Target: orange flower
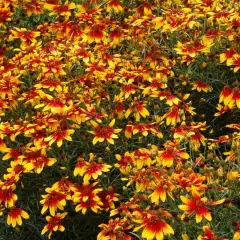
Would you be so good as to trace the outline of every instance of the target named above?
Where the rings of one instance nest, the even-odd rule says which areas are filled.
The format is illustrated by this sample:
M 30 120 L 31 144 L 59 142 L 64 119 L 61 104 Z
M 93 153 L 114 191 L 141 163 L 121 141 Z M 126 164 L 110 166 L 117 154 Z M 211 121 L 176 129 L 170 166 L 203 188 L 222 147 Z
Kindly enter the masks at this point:
M 125 113 L 125 118 L 128 118 L 131 113 L 134 112 L 134 116 L 136 120 L 136 121 L 140 121 L 140 117 L 141 115 L 144 119 L 145 118 L 150 115 L 150 114 L 146 108 L 145 107 L 146 104 L 142 101 L 141 102 L 140 97 L 134 97 L 134 99 L 127 111 Z
M 160 180 L 153 192 L 153 193 L 149 195 L 149 198 L 151 198 L 151 202 L 157 204 L 155 205 L 159 205 L 159 199 L 161 199 L 161 201 L 165 203 L 167 194 L 173 199 L 172 192 L 175 187 L 174 186 L 170 181 L 164 180 Z
M 23 159 L 17 159 L 19 160 L 11 161 L 10 165 L 12 166 L 6 170 L 10 173 L 13 173 L 17 175 L 22 173 L 31 172 L 32 169 L 33 171 L 34 166 L 33 164 L 26 161 L 21 160 Z
M 112 48 L 116 48 L 117 45 L 121 45 L 120 44 L 122 38 L 122 34 L 121 29 L 115 28 L 114 30 L 110 32 L 109 37 L 112 41 L 111 42 L 110 44 L 114 47 Z
M 108 223 L 106 224 L 100 224 L 99 227 L 103 229 L 102 230 L 99 234 L 98 233 L 97 240 L 114 240 L 119 239 L 126 240 L 130 240 L 133 238 L 125 232 L 131 229 L 131 225 L 129 224 L 127 219 L 121 219 L 117 218 L 115 219 L 110 219 Z
M 117 13 L 121 12 L 123 11 L 123 7 L 122 6 L 119 2 L 118 0 L 112 0 L 108 3 L 107 8 L 107 12 L 110 12 L 112 8 L 114 12 Z
M 118 154 L 115 155 L 115 156 L 118 161 L 119 162 L 114 165 L 117 168 L 119 168 L 120 172 L 124 175 L 130 174 L 129 173 L 132 167 L 133 161 L 133 154 L 128 153 L 130 152 L 125 152 L 124 156 L 122 156 Z
M 234 54 L 231 60 L 230 59 L 227 63 L 228 66 L 234 66 L 233 71 L 236 73 L 240 68 L 240 54 Z
M 81 210 L 84 215 L 89 207 L 93 212 L 98 213 L 99 210 L 101 210 L 101 206 L 103 206 L 103 202 L 102 204 L 100 197 L 97 194 L 102 191 L 102 188 L 96 188 L 95 190 L 94 186 L 98 183 L 96 182 L 92 184 L 87 183 L 83 183 L 82 186 L 77 186 L 72 188 L 72 189 L 74 193 L 72 197 L 73 202 L 78 205 L 75 207 L 76 212 L 77 212 Z
M 88 162 L 81 158 L 79 158 L 76 166 L 74 170 L 74 176 L 80 175 L 85 177 L 83 179 L 84 183 L 88 183 L 91 178 L 92 178 L 95 180 L 104 172 L 108 172 L 111 167 L 111 165 L 109 165 L 101 163 L 97 163 L 93 160 L 96 156 L 92 153 L 90 153 L 89 156 L 89 160 Z
M 167 113 L 166 112 L 162 118 L 162 121 L 165 117 L 166 119 L 166 124 L 168 125 L 173 124 L 171 125 L 176 125 L 176 123 L 180 122 L 180 110 L 179 106 L 175 105 L 173 105 Z
M 101 24 L 96 24 L 86 28 L 84 31 L 85 35 L 83 37 L 82 41 L 90 44 L 94 42 L 98 43 L 103 42 L 105 43 L 106 42 L 105 38 L 106 32 L 104 31 L 105 29 L 105 25 Z
M 48 238 L 50 239 L 53 232 L 54 231 L 59 231 L 63 232 L 65 230 L 64 226 L 59 223 L 66 217 L 67 213 L 65 212 L 63 213 L 58 213 L 54 216 L 53 217 L 47 216 L 46 219 L 48 223 L 44 227 L 42 231 L 41 230 L 41 235 L 43 235 L 47 232 L 49 231 L 49 233 Z
M 45 195 L 41 195 L 43 199 L 39 202 L 43 205 L 42 211 L 41 209 L 41 214 L 44 214 L 47 210 L 49 208 L 50 213 L 53 217 L 54 216 L 57 209 L 63 210 L 65 205 L 66 205 L 66 200 L 70 199 L 68 195 L 59 192 L 52 188 L 46 188 L 46 192 L 49 193 Z
M 234 233 L 233 240 L 240 240 L 240 222 L 237 222 L 237 231 Z
M 203 91 L 207 93 L 207 92 L 211 92 L 212 91 L 212 87 L 211 87 L 207 84 L 203 82 L 200 80 L 196 81 L 191 85 L 193 85 L 192 90 L 196 90 L 195 89 L 199 92 Z
M 58 161 L 54 158 L 49 158 L 44 154 L 41 153 L 40 150 L 35 149 L 37 148 L 26 149 L 27 153 L 25 154 L 25 158 L 26 162 L 30 162 L 32 164 L 34 168 L 33 169 L 35 173 L 40 174 L 45 166 L 51 166 Z
M 203 226 L 203 231 L 205 236 L 198 236 L 197 240 L 229 240 L 225 238 L 217 238 L 213 232 L 211 230 L 209 226 Z
M 4 21 L 11 21 L 11 18 L 10 18 L 13 13 L 11 13 L 10 7 L 6 4 L 2 6 L 1 5 L 0 3 L 0 27 L 3 25 Z
M 225 106 L 228 105 L 230 105 L 230 103 L 232 100 L 233 94 L 233 90 L 227 85 L 225 86 L 224 87 L 219 97 L 219 103 L 222 103 L 223 102 Z
M 233 94 L 232 99 L 236 104 L 237 107 L 240 108 L 240 89 L 236 87 L 236 88 L 233 89 Z
M 189 215 L 189 216 L 195 213 L 196 213 L 196 221 L 197 223 L 201 222 L 203 217 L 204 217 L 209 221 L 213 220 L 212 219 L 212 217 L 209 211 L 206 207 L 208 205 L 218 205 L 224 202 L 225 200 L 226 199 L 222 199 L 215 202 L 209 202 L 206 197 L 201 198 L 200 194 L 199 193 L 195 187 L 193 185 L 192 190 L 192 195 L 194 199 L 192 200 L 187 198 L 183 196 L 180 196 L 180 197 L 182 201 L 185 205 L 180 205 L 178 206 L 180 210 L 187 211 Z
M 6 208 L 7 207 L 13 207 L 18 198 L 16 194 L 12 192 L 14 191 L 16 187 L 14 183 L 14 185 L 7 186 L 9 187 L 3 189 L 1 185 L 2 185 L 1 183 L 0 188 L 0 205 L 3 202 Z
M 237 53 L 234 49 L 230 48 L 231 49 L 227 49 L 224 53 L 220 54 L 220 62 L 222 63 L 226 61 L 227 59 L 227 64 L 228 66 L 229 64 L 228 62 L 231 61 L 231 60 L 233 56 L 233 55 Z
M 71 3 L 69 4 L 67 0 L 64 4 L 50 4 L 46 3 L 44 6 L 44 8 L 51 11 L 49 15 L 50 16 L 54 15 L 61 16 L 63 16 L 67 21 L 70 18 L 71 14 L 71 10 L 75 9 L 76 7 L 75 3 Z
M 174 234 L 174 231 L 170 225 L 165 222 L 162 218 L 163 217 L 169 218 L 173 216 L 172 215 L 166 211 L 161 209 L 159 213 L 150 213 L 137 211 L 132 214 L 137 217 L 137 219 L 133 219 L 133 221 L 141 225 L 139 226 L 134 228 L 134 232 L 138 231 L 139 229 L 143 228 L 142 235 L 142 237 L 147 239 L 150 240 L 156 239 L 157 240 L 163 240 L 165 234 L 166 235 Z
M 16 225 L 20 225 L 21 227 L 22 223 L 22 218 L 27 219 L 29 218 L 29 215 L 25 211 L 20 208 L 18 208 L 12 207 L 14 208 L 10 208 L 10 210 L 8 214 L 7 220 L 7 224 L 10 225 L 12 225 L 12 227 L 16 227 Z
M 60 147 L 62 146 L 63 140 L 64 139 L 68 141 L 72 141 L 72 139 L 70 135 L 71 135 L 75 132 L 74 131 L 73 129 L 63 130 L 60 129 L 58 130 L 54 133 L 48 137 L 44 139 L 45 141 L 49 142 L 50 147 L 56 140 L 57 142 L 57 146 Z
M 39 4 L 36 0 L 26 0 L 28 1 L 24 1 L 24 7 L 26 10 L 28 18 L 29 17 L 33 14 L 39 15 L 42 14 L 43 10 L 41 2 L 41 0 Z
M 165 150 L 162 150 L 158 151 L 157 162 L 162 165 L 167 167 L 171 167 L 173 164 L 174 159 L 176 161 L 177 159 L 177 161 L 181 159 L 187 159 L 190 157 L 187 153 L 180 150 L 176 148 L 175 143 L 169 142 L 168 142 L 164 144 L 165 148 Z
M 234 108 L 234 103 L 233 101 L 229 103 L 228 104 L 227 106 L 223 106 L 220 104 L 218 104 L 216 108 L 219 112 L 215 113 L 214 116 L 219 116 L 229 111 Z
M 94 126 L 95 130 L 96 131 L 88 131 L 92 134 L 96 135 L 93 140 L 92 142 L 94 146 L 97 142 L 102 142 L 106 139 L 110 144 L 114 144 L 114 140 L 112 139 L 116 139 L 119 137 L 114 133 L 118 133 L 123 129 L 114 129 L 112 128 L 115 123 L 115 119 L 114 119 L 104 128 L 103 128 L 95 122 L 96 121 L 91 120 L 91 124 Z
M 40 32 L 34 31 L 30 31 L 25 28 L 15 28 L 15 30 L 11 30 L 11 35 L 9 37 L 9 41 L 11 41 L 15 39 L 20 39 L 22 42 L 28 44 L 26 45 L 30 45 L 32 42 L 35 43 L 38 41 L 36 39 L 39 35 L 40 37 Z

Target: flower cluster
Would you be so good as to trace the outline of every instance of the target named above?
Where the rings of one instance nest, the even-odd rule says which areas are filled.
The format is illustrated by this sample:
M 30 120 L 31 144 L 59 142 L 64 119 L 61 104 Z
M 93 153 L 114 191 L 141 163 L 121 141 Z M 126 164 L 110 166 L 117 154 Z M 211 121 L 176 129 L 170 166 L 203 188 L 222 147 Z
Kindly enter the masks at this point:
M 133 0 L 129 1 L 121 0 L 38 0 L 0 0 L 0 217 L 1 236 L 7 237 L 9 229 L 4 223 L 14 228 L 16 239 L 34 237 L 47 234 L 49 239 L 75 239 L 80 237 L 102 240 L 168 239 L 173 238 L 186 240 L 193 239 L 203 240 L 207 239 L 240 240 L 240 166 L 240 87 L 239 83 L 240 61 L 240 5 L 238 0 Z

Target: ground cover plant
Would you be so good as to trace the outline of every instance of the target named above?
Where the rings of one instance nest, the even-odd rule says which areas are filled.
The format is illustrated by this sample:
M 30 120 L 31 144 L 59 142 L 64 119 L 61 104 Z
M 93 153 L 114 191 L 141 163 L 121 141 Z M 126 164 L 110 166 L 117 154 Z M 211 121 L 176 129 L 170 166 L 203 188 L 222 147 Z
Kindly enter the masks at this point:
M 240 87 L 240 4 L 238 0 L 73 0 L 66 1 L 54 0 L 0 0 L 0 223 L 0 239 L 65 239 L 132 240 L 143 239 L 150 240 L 157 239 L 240 240 Z

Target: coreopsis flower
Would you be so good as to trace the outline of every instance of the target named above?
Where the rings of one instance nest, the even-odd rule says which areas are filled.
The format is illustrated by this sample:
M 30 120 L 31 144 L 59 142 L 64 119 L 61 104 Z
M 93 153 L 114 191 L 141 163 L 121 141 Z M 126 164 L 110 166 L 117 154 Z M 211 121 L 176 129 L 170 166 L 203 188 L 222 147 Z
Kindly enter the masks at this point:
M 24 44 L 29 45 L 32 43 L 36 43 L 37 41 L 36 39 L 39 35 L 40 37 L 40 32 L 36 31 L 32 31 L 28 30 L 25 28 L 16 28 L 13 30 L 11 30 L 11 35 L 9 37 L 9 41 L 13 41 L 15 39 L 20 39 Z
M 41 214 L 43 214 L 49 209 L 51 216 L 54 216 L 57 210 L 58 209 L 63 210 L 66 204 L 66 200 L 69 200 L 70 198 L 71 197 L 66 194 L 62 194 L 64 193 L 59 192 L 52 188 L 46 188 L 45 192 L 49 193 L 45 195 L 41 195 L 43 199 L 39 202 L 43 205 L 42 211 L 41 209 Z
M 232 59 L 227 62 L 227 66 L 233 66 L 233 70 L 235 74 L 240 68 L 240 54 L 234 54 L 232 58 Z
M 97 111 L 96 107 L 94 105 L 86 104 L 86 110 L 84 112 L 85 116 L 84 119 L 85 121 L 90 120 L 94 120 L 100 123 L 102 123 L 102 119 L 100 118 L 104 118 L 107 117 L 107 114 L 102 113 Z
M 92 178 L 95 180 L 100 176 L 101 176 L 103 172 L 107 172 L 110 170 L 111 166 L 106 164 L 94 162 L 96 161 L 94 160 L 96 156 L 92 153 L 90 153 L 89 156 L 89 161 L 85 161 L 84 159 L 80 158 L 79 158 L 75 168 L 74 171 L 74 176 L 78 175 L 79 174 L 80 176 L 84 176 L 83 179 L 84 183 L 88 183 L 91 178 Z
M 196 81 L 191 85 L 193 85 L 192 90 L 196 90 L 195 89 L 199 92 L 204 91 L 205 93 L 210 92 L 212 91 L 212 87 L 200 80 Z
M 238 228 L 236 232 L 234 233 L 233 240 L 240 240 L 240 222 L 237 222 L 237 228 Z
M 6 153 L 2 158 L 2 160 L 8 160 L 12 158 L 15 160 L 23 159 L 24 157 L 23 153 L 23 149 L 19 147 L 17 148 L 11 148 L 5 149 L 4 153 Z
M 122 38 L 122 34 L 123 36 L 121 29 L 117 28 L 116 28 L 110 32 L 109 37 L 111 39 L 111 43 L 110 44 L 114 47 L 112 48 L 116 48 L 119 44 L 120 45 L 121 40 Z
M 106 211 L 110 211 L 110 209 L 115 209 L 116 207 L 114 202 L 119 201 L 119 197 L 120 195 L 116 193 L 115 192 L 112 186 L 111 185 L 108 189 L 104 190 L 99 193 L 99 196 L 103 204 L 102 208 Z
M 204 226 L 203 227 L 204 236 L 200 235 L 198 236 L 197 240 L 229 240 L 226 238 L 219 238 L 215 236 L 215 235 L 211 230 L 209 226 L 206 225 Z
M 5 2 L 5 4 L 1 6 L 0 4 L 0 26 L 2 26 L 5 21 L 11 21 L 11 17 L 13 13 L 12 14 L 10 8 Z
M 4 151 L 5 153 L 7 149 L 8 149 L 6 145 L 4 140 L 0 138 L 0 152 L 4 153 Z
M 21 226 L 22 224 L 22 218 L 26 219 L 30 218 L 29 217 L 28 213 L 23 210 L 20 208 L 13 207 L 11 208 L 10 208 L 7 218 L 7 223 L 8 225 L 12 225 L 12 227 L 16 227 L 16 225 L 17 225 Z
M 145 107 L 146 104 L 142 101 L 141 102 L 140 97 L 134 97 L 134 99 L 132 103 L 130 104 L 130 108 L 128 108 L 128 109 L 125 113 L 125 118 L 128 118 L 131 113 L 133 112 L 134 116 L 136 120 L 136 121 L 140 121 L 140 117 L 141 115 L 144 119 L 145 118 L 150 115 L 149 111 Z
M 223 102 L 225 106 L 230 105 L 230 104 L 232 101 L 233 94 L 233 90 L 227 85 L 225 85 L 219 97 L 219 103 L 222 103 Z
M 132 227 L 128 220 L 124 218 L 125 219 L 121 219 L 117 218 L 115 219 L 110 219 L 108 223 L 106 224 L 101 224 L 98 226 L 102 229 L 100 233 L 98 234 L 97 239 L 98 240 L 114 240 L 118 239 L 130 240 L 133 238 L 125 232 L 129 230 L 132 228 Z
M 188 169 L 187 171 L 183 171 L 182 168 L 180 173 L 176 173 L 176 172 L 172 174 L 171 178 L 170 178 L 173 183 L 179 187 L 187 190 L 187 192 L 191 191 L 192 187 L 193 186 L 199 190 L 199 189 L 204 190 L 202 189 L 207 189 L 207 185 L 202 183 L 206 180 L 206 176 L 202 176 L 196 173 L 192 170 Z
M 34 172 L 38 174 L 40 174 L 45 166 L 51 166 L 58 161 L 54 158 L 49 158 L 45 155 L 47 154 L 42 154 L 41 151 L 34 147 L 31 148 L 27 149 L 26 150 L 26 154 L 24 155 L 25 157 L 25 161 L 32 164 L 34 168 L 33 169 Z
M 141 148 L 134 151 L 133 160 L 133 165 L 134 165 L 138 168 L 136 169 L 141 169 L 145 166 L 147 166 L 149 167 L 155 163 L 155 160 L 152 159 L 152 153 L 149 149 L 143 148 Z
M 123 11 L 123 7 L 122 6 L 118 0 L 112 0 L 108 3 L 106 11 L 109 12 L 112 10 L 116 13 L 122 12 Z
M 133 221 L 141 226 L 135 227 L 133 231 L 135 232 L 139 231 L 139 229 L 143 228 L 141 236 L 149 240 L 153 240 L 154 239 L 159 240 L 163 240 L 165 234 L 169 236 L 174 233 L 174 231 L 172 227 L 163 220 L 163 216 L 165 218 L 171 218 L 172 216 L 170 213 L 162 209 L 158 211 L 160 212 L 152 212 L 135 211 L 133 214 L 134 218 Z
M 56 189 L 56 191 L 63 193 L 68 195 L 72 193 L 71 191 L 71 187 L 73 186 L 72 182 L 67 178 L 69 177 L 63 177 L 63 178 L 52 185 L 52 188 L 55 189 Z
M 204 147 L 206 145 L 204 136 L 202 135 L 198 129 L 193 129 L 193 133 L 195 134 L 191 134 L 189 137 L 190 139 L 190 143 L 191 147 L 195 150 L 193 151 L 198 151 L 200 147 L 200 144 L 201 142 Z
M 97 195 L 104 189 L 100 188 L 94 188 L 97 183 L 96 181 L 95 183 L 91 184 L 87 183 L 83 183 L 82 186 L 80 186 L 72 187 L 72 190 L 74 193 L 72 197 L 72 201 L 76 204 L 76 209 L 75 207 L 76 212 L 81 211 L 84 215 L 89 207 L 93 212 L 97 213 L 102 209 L 103 203 L 102 204 L 100 197 Z
M 158 151 L 158 155 L 156 159 L 159 165 L 160 164 L 164 166 L 169 167 L 173 166 L 174 160 L 177 161 L 183 159 L 187 159 L 191 156 L 185 152 L 181 150 L 183 149 L 178 149 L 176 144 L 178 143 L 176 142 L 177 143 L 172 142 L 167 142 L 164 144 L 165 150 L 162 150 Z
M 181 100 L 177 98 L 177 97 L 170 93 L 170 91 L 166 90 L 162 92 L 160 92 L 156 95 L 158 96 L 160 100 L 166 100 L 166 104 L 170 106 L 177 105 L 178 105 L 180 101 Z
M 114 140 L 112 139 L 116 139 L 119 137 L 115 134 L 118 133 L 123 129 L 114 129 L 112 128 L 115 123 L 115 119 L 114 119 L 104 128 L 99 125 L 99 124 L 92 120 L 91 119 L 91 123 L 95 129 L 95 131 L 88 131 L 92 134 L 96 135 L 93 140 L 92 142 L 94 146 L 97 142 L 104 142 L 102 141 L 107 140 L 110 144 L 114 144 Z
M 115 155 L 116 158 L 118 162 L 114 165 L 117 168 L 119 168 L 120 172 L 124 175 L 130 174 L 129 173 L 132 168 L 133 160 L 133 153 L 129 153 L 128 151 L 126 152 L 125 152 L 123 156 L 122 156 L 118 154 Z
M 200 198 L 202 197 L 201 196 L 200 194 L 194 186 L 192 186 L 192 195 L 194 199 L 190 199 L 184 196 L 180 196 L 180 197 L 182 201 L 185 205 L 179 205 L 178 208 L 184 211 L 187 211 L 189 215 L 190 216 L 195 213 L 196 213 L 196 222 L 198 223 L 202 221 L 203 217 L 210 221 L 212 220 L 212 217 L 210 212 L 206 206 L 213 206 L 218 205 L 224 202 L 225 200 L 226 199 L 222 199 L 214 202 L 209 202 L 207 198 L 205 197 Z
M 217 108 L 218 112 L 213 115 L 215 116 L 219 116 L 233 109 L 234 107 L 234 102 L 232 101 L 226 106 L 222 106 L 221 104 L 217 104 L 216 110 Z
M 65 67 L 65 65 L 62 61 L 61 62 L 62 58 L 57 58 L 56 56 L 52 56 L 50 55 L 41 60 L 41 61 L 44 65 L 45 66 L 41 67 L 41 70 L 43 74 L 49 76 L 47 77 L 51 77 L 53 75 L 58 75 L 62 76 L 66 75 L 66 73 L 63 68 Z
M 85 34 L 82 39 L 83 42 L 86 42 L 90 44 L 94 42 L 98 43 L 102 42 L 105 43 L 106 41 L 106 36 L 105 27 L 107 27 L 103 24 L 94 24 L 94 25 L 86 27 L 86 29 L 84 31 Z
M 71 14 L 71 10 L 75 9 L 76 7 L 75 3 L 71 2 L 70 4 L 68 1 L 65 1 L 64 4 L 52 4 L 46 3 L 44 6 L 45 9 L 50 10 L 49 16 L 56 15 L 58 16 L 56 17 L 63 16 L 67 21 L 70 18 Z
M 237 107 L 240 108 L 240 89 L 236 87 L 233 89 L 233 92 L 232 101 L 234 101 Z
M 180 117 L 180 109 L 178 105 L 173 105 L 168 112 L 167 112 L 163 115 L 162 120 L 166 118 L 166 124 L 168 125 L 172 124 L 174 127 L 176 124 L 176 123 L 180 122 L 181 118 Z
M 122 216 L 128 216 L 130 217 L 132 212 L 135 210 L 139 209 L 139 203 L 138 205 L 139 199 L 134 197 L 129 200 L 131 201 L 125 202 L 120 202 L 120 206 L 112 210 L 111 209 L 110 216 L 110 217 L 114 216 L 118 214 L 120 214 Z
M 68 141 L 72 141 L 72 139 L 71 135 L 74 134 L 75 129 L 74 131 L 73 129 L 63 130 L 60 129 L 58 130 L 48 137 L 44 139 L 45 141 L 49 142 L 50 147 L 55 141 L 57 142 L 57 146 L 60 147 L 62 146 L 63 140 L 64 139 Z
M 16 187 L 15 185 L 11 185 L 6 188 L 3 189 L 1 185 L 0 186 L 1 186 L 0 191 L 0 204 L 4 204 L 6 208 L 9 207 L 13 207 L 15 204 L 18 198 L 18 196 L 14 193 L 12 192 L 14 191 Z
M 34 169 L 34 167 L 33 163 L 25 161 L 22 160 L 24 159 L 17 159 L 19 160 L 14 160 L 10 162 L 10 166 L 12 167 L 8 168 L 7 167 L 7 171 L 10 173 L 13 173 L 17 175 L 23 173 L 30 172 L 32 172 L 30 171 Z
M 27 15 L 29 17 L 33 14 L 39 15 L 43 13 L 43 10 L 41 1 L 39 2 L 38 2 L 35 0 L 26 0 L 28 1 L 24 1 L 24 9 L 26 9 Z
M 226 61 L 227 61 L 227 65 L 230 65 L 231 60 L 233 56 L 233 55 L 237 53 L 235 49 L 229 48 L 231 49 L 227 49 L 224 53 L 220 54 L 220 62 L 222 63 Z
M 149 197 L 151 200 L 151 202 L 157 204 L 155 205 L 159 205 L 159 200 L 160 200 L 165 203 L 167 195 L 171 197 L 173 199 L 172 191 L 173 191 L 175 187 L 168 179 L 163 179 L 166 177 L 164 176 L 160 179 L 156 178 L 155 183 L 156 181 L 156 188 L 154 185 L 153 189 L 154 189 L 153 193 L 149 195 Z
M 68 212 L 63 212 L 65 213 L 58 213 L 54 216 L 53 217 L 49 216 L 46 216 L 46 219 L 48 223 L 44 227 L 42 231 L 41 230 L 41 235 L 43 235 L 47 232 L 49 232 L 48 237 L 48 239 L 50 239 L 53 232 L 54 231 L 59 231 L 63 232 L 65 229 L 63 225 L 61 225 L 61 221 L 66 217 L 67 213 Z

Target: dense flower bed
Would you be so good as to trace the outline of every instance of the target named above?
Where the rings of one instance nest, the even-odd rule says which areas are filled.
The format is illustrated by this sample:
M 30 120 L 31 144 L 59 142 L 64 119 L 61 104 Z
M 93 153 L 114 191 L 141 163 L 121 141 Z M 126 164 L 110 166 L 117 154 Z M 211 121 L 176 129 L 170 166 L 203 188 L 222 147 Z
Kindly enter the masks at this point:
M 0 0 L 0 216 L 0 239 L 83 239 L 116 240 L 157 239 L 240 240 L 240 86 L 240 5 L 238 0 L 84 0 L 61 1 L 57 0 Z

